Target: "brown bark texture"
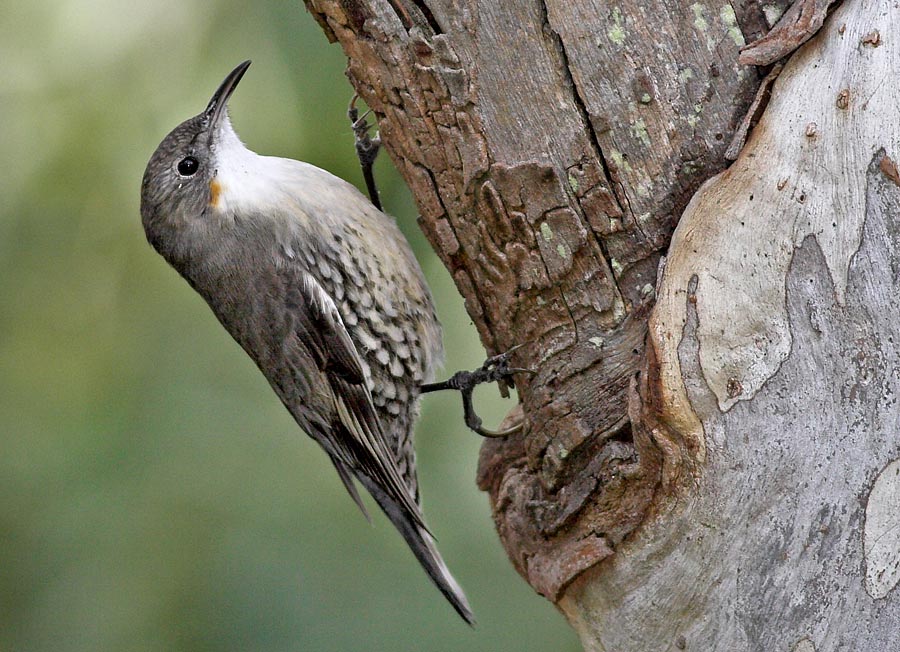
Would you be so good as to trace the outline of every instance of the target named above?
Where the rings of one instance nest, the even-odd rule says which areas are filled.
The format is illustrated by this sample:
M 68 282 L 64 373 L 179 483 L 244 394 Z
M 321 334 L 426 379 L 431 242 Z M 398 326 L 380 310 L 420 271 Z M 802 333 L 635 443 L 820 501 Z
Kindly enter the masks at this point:
M 652 418 L 653 363 L 644 356 L 647 319 L 655 298 L 658 267 L 681 211 L 702 182 L 726 167 L 726 150 L 748 111 L 766 71 L 739 64 L 740 48 L 766 34 L 789 3 L 627 0 L 614 5 L 596 0 L 526 0 L 508 4 L 485 0 L 306 0 L 307 8 L 348 56 L 350 81 L 377 116 L 383 144 L 416 197 L 422 229 L 452 275 L 488 352 L 498 353 L 520 344 L 513 363 L 538 373 L 516 378 L 525 428 L 518 436 L 484 442 L 478 476 L 479 485 L 489 492 L 497 529 L 513 564 L 534 589 L 556 603 L 573 580 L 611 554 L 668 493 L 689 477 L 699 451 Z

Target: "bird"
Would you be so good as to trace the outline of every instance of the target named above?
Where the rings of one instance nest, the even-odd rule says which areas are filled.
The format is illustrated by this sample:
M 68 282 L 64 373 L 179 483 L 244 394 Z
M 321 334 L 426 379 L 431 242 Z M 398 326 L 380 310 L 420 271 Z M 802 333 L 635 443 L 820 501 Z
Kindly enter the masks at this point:
M 259 155 L 245 147 L 232 126 L 226 104 L 251 63 L 245 60 L 223 79 L 204 111 L 180 124 L 165 137 L 150 158 L 142 179 L 140 210 L 144 232 L 151 246 L 203 297 L 219 321 L 255 363 L 298 425 L 323 448 L 355 504 L 369 517 L 356 485 L 361 483 L 398 530 L 435 585 L 467 623 L 475 624 L 468 600 L 441 557 L 421 510 L 413 441 L 420 386 L 431 381 L 443 355 L 441 330 L 422 270 L 394 220 L 376 208 L 353 185 L 313 165 L 291 159 Z

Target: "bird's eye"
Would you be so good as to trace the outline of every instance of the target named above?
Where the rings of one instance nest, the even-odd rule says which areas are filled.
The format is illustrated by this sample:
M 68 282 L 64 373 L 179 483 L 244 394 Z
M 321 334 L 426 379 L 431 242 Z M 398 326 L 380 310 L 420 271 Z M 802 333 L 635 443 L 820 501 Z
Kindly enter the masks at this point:
M 194 175 L 197 171 L 199 167 L 199 163 L 197 159 L 189 155 L 180 161 L 177 166 L 177 170 L 180 175 L 188 177 Z

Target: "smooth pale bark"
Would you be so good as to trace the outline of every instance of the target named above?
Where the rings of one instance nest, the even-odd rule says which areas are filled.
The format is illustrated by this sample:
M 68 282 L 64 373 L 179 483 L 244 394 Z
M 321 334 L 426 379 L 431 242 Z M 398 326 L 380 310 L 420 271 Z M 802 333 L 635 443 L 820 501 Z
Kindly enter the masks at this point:
M 896 165 L 900 118 L 900 7 L 888 0 L 845 0 L 788 63 L 771 89 L 771 102 L 752 103 L 765 70 L 739 64 L 740 48 L 765 34 L 791 3 L 556 0 L 499 3 L 490 1 L 306 0 L 311 12 L 348 54 L 350 80 L 378 116 L 384 144 L 417 198 L 423 229 L 455 279 L 487 348 L 494 353 L 522 343 L 514 364 L 536 369 L 534 378 L 519 378 L 523 434 L 484 445 L 478 483 L 490 493 L 498 531 L 514 565 L 530 584 L 564 611 L 591 650 L 741 649 L 889 650 L 900 637 L 894 586 L 900 577 L 900 492 L 896 346 L 899 186 Z M 810 0 L 795 8 L 753 56 L 784 52 L 809 38 L 830 2 Z M 736 163 L 696 189 L 725 168 L 728 143 L 758 119 Z M 655 285 L 661 255 L 668 255 L 661 287 Z

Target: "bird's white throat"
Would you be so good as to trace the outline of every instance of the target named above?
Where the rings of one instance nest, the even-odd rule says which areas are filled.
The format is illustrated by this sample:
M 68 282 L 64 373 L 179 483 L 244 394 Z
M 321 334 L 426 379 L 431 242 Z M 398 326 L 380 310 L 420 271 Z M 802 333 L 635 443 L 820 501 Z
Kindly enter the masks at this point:
M 259 155 L 247 148 L 238 137 L 227 115 L 222 117 L 215 139 L 213 155 L 214 174 L 210 182 L 210 206 L 218 211 L 232 215 L 257 213 L 273 206 L 291 180 L 288 168 L 297 162 L 287 159 Z

